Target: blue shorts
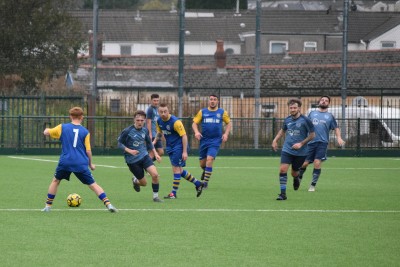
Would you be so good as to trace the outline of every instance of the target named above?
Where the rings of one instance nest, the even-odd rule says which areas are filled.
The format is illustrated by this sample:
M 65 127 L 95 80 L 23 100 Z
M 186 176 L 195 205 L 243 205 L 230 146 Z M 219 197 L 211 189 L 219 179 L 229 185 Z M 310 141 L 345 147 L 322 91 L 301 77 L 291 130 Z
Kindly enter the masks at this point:
M 325 161 L 327 158 L 327 152 L 328 144 L 323 142 L 316 142 L 314 143 L 308 144 L 307 149 L 308 147 L 308 154 L 306 158 L 306 161 L 311 163 L 316 159 L 323 161 Z
M 145 174 L 144 175 L 144 170 L 145 170 L 154 164 L 152 160 L 149 155 L 145 155 L 142 159 L 134 163 L 129 164 L 129 163 L 127 164 L 132 174 L 139 180 L 144 178 Z
M 207 156 L 210 156 L 214 158 L 215 159 L 218 153 L 220 148 L 220 144 L 214 144 L 207 142 L 201 142 L 199 149 L 199 159 L 201 160 L 207 158 Z
M 89 185 L 93 184 L 95 181 L 89 169 L 87 169 L 77 172 L 73 172 L 76 177 L 84 184 Z M 72 171 L 65 170 L 65 169 L 58 166 L 54 175 L 54 176 L 57 180 L 61 180 L 64 179 L 69 181 L 70 180 L 70 176 L 72 172 Z
M 168 155 L 170 159 L 171 165 L 177 167 L 184 167 L 186 166 L 186 162 L 182 159 L 182 150 L 178 149 L 179 150 L 173 150 L 168 152 Z
M 297 171 L 300 169 L 306 158 L 306 156 L 297 156 L 284 152 L 282 152 L 281 155 L 281 164 L 291 164 L 292 166 L 292 170 Z

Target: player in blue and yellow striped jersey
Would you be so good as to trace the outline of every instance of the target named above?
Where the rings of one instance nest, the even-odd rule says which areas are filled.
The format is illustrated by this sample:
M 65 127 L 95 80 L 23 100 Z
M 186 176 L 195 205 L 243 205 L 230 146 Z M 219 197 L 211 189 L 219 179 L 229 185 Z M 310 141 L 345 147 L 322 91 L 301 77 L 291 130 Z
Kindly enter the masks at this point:
M 226 142 L 228 139 L 229 133 L 232 127 L 229 115 L 224 109 L 218 107 L 219 101 L 217 95 L 210 95 L 209 98 L 208 107 L 200 110 L 193 119 L 192 129 L 193 128 L 196 139 L 200 141 L 199 154 L 200 166 L 203 170 L 202 177 L 201 177 L 204 182 L 204 189 L 207 188 L 213 169 L 213 163 L 219 151 L 222 142 Z M 223 123 L 226 123 L 225 130 L 223 128 Z M 199 123 L 201 126 L 201 133 L 199 130 Z
M 272 147 L 274 151 L 277 151 L 278 146 L 278 142 L 281 137 L 285 136 L 285 140 L 282 149 L 279 173 L 280 187 L 281 192 L 276 200 L 286 200 L 287 198 L 286 194 L 287 176 L 289 165 L 291 165 L 291 174 L 294 180 L 293 184 L 296 191 L 296 185 L 298 188 L 299 182 L 299 171 L 306 158 L 307 152 L 307 148 L 306 144 L 315 137 L 314 126 L 310 119 L 300 113 L 300 110 L 302 103 L 300 99 L 289 99 L 288 104 L 290 115 L 284 121 L 282 127 L 275 137 L 272 143 Z
M 163 198 L 169 199 L 173 199 L 177 198 L 177 192 L 179 188 L 181 176 L 187 180 L 195 185 L 197 193 L 197 198 L 201 195 L 203 187 L 203 183 L 199 181 L 186 170 L 182 169 L 185 167 L 188 156 L 188 140 L 185 129 L 181 120 L 169 113 L 169 110 L 166 104 L 160 104 L 159 109 L 160 118 L 157 121 L 157 130 L 160 135 L 163 134 L 166 141 L 166 152 L 169 156 L 173 172 L 173 184 L 171 193 Z
M 53 179 L 49 186 L 46 204 L 45 208 L 41 211 L 50 212 L 60 182 L 64 179 L 69 181 L 71 173 L 74 173 L 77 178 L 84 184 L 88 185 L 89 188 L 94 191 L 97 196 L 104 204 L 110 212 L 117 212 L 117 209 L 111 204 L 104 191 L 95 181 L 89 169 L 94 170 L 95 166 L 92 162 L 92 155 L 90 143 L 90 132 L 84 127 L 81 124 L 83 120 L 83 110 L 79 107 L 74 107 L 69 110 L 69 115 L 72 123 L 61 124 L 53 128 L 46 128 L 43 135 L 60 140 L 62 145 L 62 151 L 56 171 Z

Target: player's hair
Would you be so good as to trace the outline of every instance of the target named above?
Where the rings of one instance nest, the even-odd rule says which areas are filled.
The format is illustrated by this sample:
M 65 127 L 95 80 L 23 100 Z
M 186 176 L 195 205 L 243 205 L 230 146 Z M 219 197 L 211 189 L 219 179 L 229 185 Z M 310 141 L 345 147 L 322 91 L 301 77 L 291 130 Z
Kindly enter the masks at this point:
M 72 118 L 77 119 L 78 117 L 78 119 L 82 117 L 83 115 L 83 109 L 80 107 L 74 107 L 69 110 L 69 114 Z
M 301 100 L 296 98 L 293 98 L 291 99 L 287 102 L 288 107 L 289 106 L 290 106 L 297 103 L 298 105 L 299 108 L 300 106 L 301 108 L 302 104 Z
M 214 97 L 218 99 L 219 99 L 217 95 L 215 94 L 210 94 L 209 97 Z
M 163 108 L 165 107 L 169 107 L 168 106 L 166 103 L 162 103 L 158 106 Z
M 319 100 L 321 100 L 323 98 L 327 98 L 329 101 L 330 104 L 331 100 L 330 96 L 326 95 L 322 95 L 324 96 L 321 96 Z
M 152 94 L 151 96 L 151 100 L 155 98 L 160 98 L 158 94 Z
M 137 110 L 136 112 L 135 110 L 133 117 L 136 118 L 136 116 L 144 116 L 142 117 L 146 118 L 146 113 L 142 110 Z

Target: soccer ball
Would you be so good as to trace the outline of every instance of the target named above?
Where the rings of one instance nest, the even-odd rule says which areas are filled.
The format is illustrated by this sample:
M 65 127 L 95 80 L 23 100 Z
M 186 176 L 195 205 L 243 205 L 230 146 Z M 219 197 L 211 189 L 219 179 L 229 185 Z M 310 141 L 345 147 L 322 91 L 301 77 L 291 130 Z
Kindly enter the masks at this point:
M 79 207 L 82 201 L 82 199 L 79 194 L 75 193 L 71 193 L 73 194 L 69 194 L 67 198 L 67 205 L 70 207 Z

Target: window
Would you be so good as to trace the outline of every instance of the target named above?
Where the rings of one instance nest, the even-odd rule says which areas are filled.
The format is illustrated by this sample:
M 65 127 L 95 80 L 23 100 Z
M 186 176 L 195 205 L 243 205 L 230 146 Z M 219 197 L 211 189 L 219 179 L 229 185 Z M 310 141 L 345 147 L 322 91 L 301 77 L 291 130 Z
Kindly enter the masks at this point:
M 120 99 L 111 99 L 110 102 L 110 106 L 111 112 L 117 113 L 120 112 Z
M 302 51 L 317 51 L 317 42 L 311 41 L 307 41 L 305 42 L 304 43 L 304 50 Z
M 261 104 L 260 113 L 261 113 L 260 115 L 264 117 L 272 117 L 272 116 L 277 110 L 277 104 L 273 103 L 264 103 L 266 104 Z
M 132 47 L 129 45 L 121 45 L 120 48 L 120 54 L 123 55 L 131 55 L 131 51 Z
M 6 100 L 2 101 L 4 100 L 0 100 L 0 111 L 8 111 L 8 107 L 7 102 Z
M 381 48 L 384 49 L 391 49 L 396 48 L 396 42 L 394 41 L 382 41 L 381 44 Z
M 168 52 L 168 47 L 158 47 L 156 48 L 157 54 L 167 54 Z
M 286 52 L 287 49 L 288 51 L 288 42 L 282 41 L 271 41 L 269 50 L 271 54 L 282 54 Z
M 225 51 L 226 54 L 229 55 L 233 55 L 234 54 L 234 50 L 231 48 L 227 48 Z

